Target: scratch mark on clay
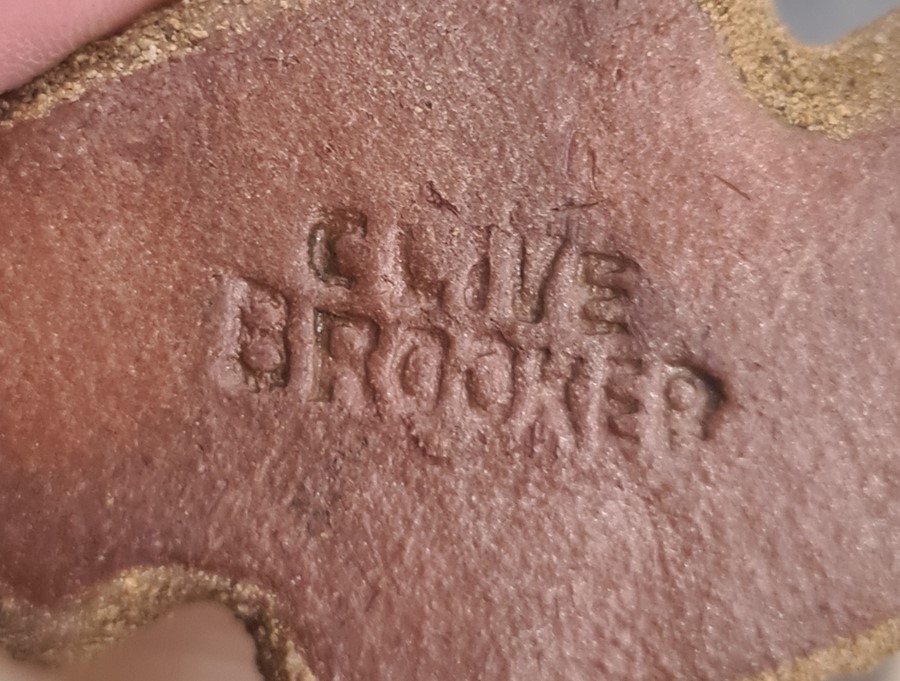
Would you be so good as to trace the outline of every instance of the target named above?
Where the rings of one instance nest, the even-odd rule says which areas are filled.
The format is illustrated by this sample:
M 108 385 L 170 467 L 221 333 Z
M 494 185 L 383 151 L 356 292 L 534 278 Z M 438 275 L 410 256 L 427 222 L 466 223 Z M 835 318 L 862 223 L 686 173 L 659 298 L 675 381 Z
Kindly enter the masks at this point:
M 744 191 L 731 182 L 716 174 L 711 175 L 721 183 L 731 190 L 738 194 L 743 198 L 748 201 L 752 201 L 752 197 Z
M 430 180 L 425 185 L 426 197 L 426 201 L 430 204 L 441 210 L 447 210 L 457 217 L 461 214 L 459 208 L 444 197 L 436 187 L 434 182 Z
M 592 208 L 598 206 L 600 202 L 596 200 L 585 202 L 577 202 L 570 198 L 564 201 L 561 205 L 556 206 L 551 209 L 554 212 L 562 212 L 576 210 L 583 210 Z

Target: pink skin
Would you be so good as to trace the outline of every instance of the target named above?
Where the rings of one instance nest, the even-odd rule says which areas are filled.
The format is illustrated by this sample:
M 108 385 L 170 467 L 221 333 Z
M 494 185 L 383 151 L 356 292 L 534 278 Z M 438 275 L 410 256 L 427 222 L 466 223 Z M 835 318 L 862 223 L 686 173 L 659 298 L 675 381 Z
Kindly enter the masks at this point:
M 24 83 L 60 61 L 83 44 L 117 30 L 148 8 L 161 4 L 165 0 L 0 0 L 0 93 Z

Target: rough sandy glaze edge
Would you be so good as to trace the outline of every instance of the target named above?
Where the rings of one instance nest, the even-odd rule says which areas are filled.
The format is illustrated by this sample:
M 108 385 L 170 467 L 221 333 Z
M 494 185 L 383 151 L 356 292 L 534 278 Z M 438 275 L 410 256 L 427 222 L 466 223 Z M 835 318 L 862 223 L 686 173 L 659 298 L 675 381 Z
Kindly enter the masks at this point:
M 0 598 L 0 646 L 16 659 L 46 667 L 60 667 L 77 660 L 85 659 L 120 639 L 136 628 L 150 623 L 181 605 L 202 601 L 218 602 L 226 606 L 243 622 L 255 641 L 257 653 L 257 665 L 267 681 L 316 681 L 292 639 L 292 631 L 283 625 L 278 615 L 279 608 L 275 597 L 255 585 L 232 581 L 206 572 L 173 567 L 162 568 L 137 568 L 124 571 L 107 581 L 64 599 L 53 609 L 44 609 L 14 598 Z M 10 592 L 0 584 L 0 595 Z
M 900 618 L 885 621 L 853 638 L 840 638 L 829 645 L 806 656 L 799 657 L 783 664 L 774 670 L 764 671 L 743 681 L 825 681 L 835 676 L 862 674 L 878 666 L 888 658 L 900 652 Z
M 745 91 L 764 108 L 793 125 L 840 138 L 875 127 L 885 120 L 895 121 L 900 105 L 900 10 L 825 48 L 802 45 L 792 39 L 777 19 L 770 0 L 695 0 L 708 16 Z M 97 650 L 184 603 L 205 600 L 222 602 L 244 621 L 256 641 L 260 668 L 269 681 L 315 681 L 290 637 L 290 632 L 276 619 L 276 598 L 255 586 L 233 582 L 207 573 L 176 568 L 131 569 L 99 586 L 64 601 L 51 612 L 11 598 L 0 600 L 0 645 L 18 658 L 47 665 L 59 665 Z M 204 41 L 216 31 L 244 32 L 273 12 L 305 9 L 308 0 L 185 0 L 177 4 L 151 13 L 127 31 L 84 48 L 44 76 L 0 98 L 0 127 L 9 127 L 19 121 L 46 116 L 59 102 L 74 101 L 99 84 L 203 48 Z M 841 639 L 824 648 L 747 679 L 751 681 L 819 681 L 831 674 L 864 672 L 900 649 L 900 619 L 892 619 L 851 639 Z
M 17 89 L 0 95 L 0 130 L 11 127 L 22 121 L 45 117 L 59 104 L 78 100 L 85 94 L 105 83 L 189 54 L 203 51 L 208 38 L 223 33 L 242 34 L 279 13 L 305 10 L 313 0 L 180 0 L 145 14 L 121 33 L 94 42 L 78 50 L 61 63 L 44 74 Z
M 871 130 L 881 125 L 900 123 L 900 9 L 895 11 L 829 45 L 813 46 L 802 44 L 793 39 L 777 16 L 771 0 L 695 0 L 707 15 L 726 52 L 731 68 L 735 70 L 743 91 L 764 108 L 792 125 L 840 138 Z
M 277 597 L 254 585 L 232 581 L 206 572 L 174 567 L 162 568 L 137 568 L 124 571 L 103 583 L 66 598 L 52 609 L 41 608 L 14 598 L 0 598 L 0 646 L 16 659 L 44 666 L 55 667 L 86 658 L 121 639 L 136 628 L 149 623 L 187 603 L 209 601 L 222 603 L 244 622 L 256 644 L 258 667 L 267 681 L 317 681 L 292 639 L 293 631 L 281 622 Z M 869 670 L 900 649 L 900 622 L 900 618 L 886 621 L 852 638 L 842 638 L 807 656 L 799 657 L 771 670 L 749 677 L 743 681 L 821 681 L 836 674 L 858 674 Z M 0 594 L 9 592 L 0 586 Z
M 741 84 L 741 89 L 768 111 L 792 125 L 840 138 L 873 129 L 886 121 L 896 124 L 900 110 L 900 9 L 833 44 L 820 47 L 801 44 L 792 38 L 778 19 L 771 0 L 692 0 L 706 13 Z M 85 47 L 46 74 L 16 90 L 0 96 L 0 130 L 19 121 L 44 117 L 59 103 L 75 100 L 103 83 L 189 53 L 203 50 L 205 41 L 213 34 L 224 32 L 244 32 L 278 12 L 305 10 L 313 0 L 185 0 L 149 13 L 123 33 Z

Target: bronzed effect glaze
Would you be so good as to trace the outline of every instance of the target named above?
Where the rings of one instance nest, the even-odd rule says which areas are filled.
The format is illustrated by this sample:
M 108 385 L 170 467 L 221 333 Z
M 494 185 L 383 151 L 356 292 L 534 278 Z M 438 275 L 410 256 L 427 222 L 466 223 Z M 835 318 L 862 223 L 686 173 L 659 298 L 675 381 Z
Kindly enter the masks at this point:
M 900 612 L 896 582 L 900 424 L 898 367 L 900 239 L 900 136 L 895 126 L 841 143 L 784 126 L 743 98 L 699 9 L 685 0 L 654 3 L 493 2 L 401 2 L 377 6 L 331 1 L 241 36 L 209 43 L 208 51 L 123 80 L 0 135 L 0 573 L 1 593 L 45 605 L 133 566 L 184 566 L 256 584 L 281 600 L 282 616 L 318 679 L 731 679 L 768 668 Z

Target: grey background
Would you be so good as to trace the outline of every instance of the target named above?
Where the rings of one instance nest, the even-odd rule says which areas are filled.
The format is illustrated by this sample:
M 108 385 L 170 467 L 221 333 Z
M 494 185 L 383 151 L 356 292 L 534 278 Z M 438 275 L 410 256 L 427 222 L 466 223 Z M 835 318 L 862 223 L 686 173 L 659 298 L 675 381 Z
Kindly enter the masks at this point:
M 865 25 L 874 19 L 896 7 L 900 7 L 900 0 L 776 0 L 775 3 L 783 20 L 794 35 L 802 41 L 815 44 L 828 43 L 840 37 L 847 32 Z

